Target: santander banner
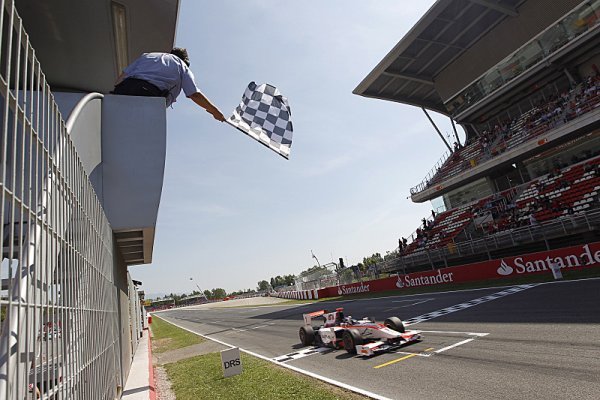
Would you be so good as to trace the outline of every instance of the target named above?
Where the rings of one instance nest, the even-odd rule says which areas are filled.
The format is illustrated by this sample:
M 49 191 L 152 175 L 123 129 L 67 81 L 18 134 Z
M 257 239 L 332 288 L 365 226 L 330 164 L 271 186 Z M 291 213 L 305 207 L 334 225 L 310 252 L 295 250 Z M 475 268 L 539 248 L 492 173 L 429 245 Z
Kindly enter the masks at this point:
M 325 288 L 318 291 L 319 298 L 366 293 L 409 288 L 494 279 L 544 273 L 551 274 L 553 268 L 559 268 L 564 272 L 570 270 L 579 270 L 594 267 L 600 267 L 600 242 L 586 244 L 543 252 L 531 253 L 524 255 L 505 258 L 430 271 L 407 274 L 376 280 Z

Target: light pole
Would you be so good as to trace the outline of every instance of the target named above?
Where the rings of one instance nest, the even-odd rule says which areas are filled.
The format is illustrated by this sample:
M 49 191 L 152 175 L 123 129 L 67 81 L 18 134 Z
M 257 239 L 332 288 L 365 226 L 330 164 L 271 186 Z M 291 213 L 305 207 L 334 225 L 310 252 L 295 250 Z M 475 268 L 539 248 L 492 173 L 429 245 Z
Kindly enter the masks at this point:
M 205 294 L 204 293 L 197 283 L 194 281 L 193 277 L 189 277 L 190 281 L 193 281 L 195 285 L 198 289 L 198 290 L 200 293 L 200 295 L 206 298 Z
M 319 261 L 311 249 L 310 252 L 311 250 L 312 259 L 313 257 L 316 261 L 319 268 L 321 268 L 320 262 Z

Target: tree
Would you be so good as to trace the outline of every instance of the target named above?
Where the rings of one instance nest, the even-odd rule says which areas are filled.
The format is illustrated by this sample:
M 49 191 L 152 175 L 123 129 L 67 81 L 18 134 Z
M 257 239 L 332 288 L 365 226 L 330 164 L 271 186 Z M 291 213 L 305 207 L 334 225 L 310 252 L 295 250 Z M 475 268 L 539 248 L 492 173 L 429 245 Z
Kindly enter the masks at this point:
M 284 277 L 283 277 L 285 285 L 288 286 L 294 285 L 295 281 L 295 276 L 290 274 L 291 275 L 284 275 Z
M 316 272 L 323 271 L 323 272 L 327 270 L 327 268 L 328 267 L 315 265 L 303 271 L 298 275 L 303 276 L 309 275 Z
M 267 291 L 269 288 L 269 284 L 266 280 L 262 280 L 258 282 L 258 290 L 261 291 Z
M 213 290 L 212 288 L 211 294 L 213 299 L 221 299 L 225 297 L 226 297 L 226 292 L 224 289 L 220 288 L 214 288 Z
M 375 264 L 383 262 L 383 259 L 380 253 L 375 253 L 368 257 L 363 258 L 363 263 L 366 268 L 368 268 Z
M 212 294 L 210 290 L 204 290 L 204 292 L 203 292 L 207 299 L 212 299 Z

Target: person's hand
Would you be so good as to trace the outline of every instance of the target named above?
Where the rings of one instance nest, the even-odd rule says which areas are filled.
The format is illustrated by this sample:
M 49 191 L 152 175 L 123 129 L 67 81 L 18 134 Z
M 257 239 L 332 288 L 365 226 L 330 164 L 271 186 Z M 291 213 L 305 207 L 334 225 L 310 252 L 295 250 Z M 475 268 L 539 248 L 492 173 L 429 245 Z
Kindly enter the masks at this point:
M 224 116 L 221 111 L 216 108 L 214 110 L 208 111 L 215 119 L 221 122 L 224 122 L 226 118 Z

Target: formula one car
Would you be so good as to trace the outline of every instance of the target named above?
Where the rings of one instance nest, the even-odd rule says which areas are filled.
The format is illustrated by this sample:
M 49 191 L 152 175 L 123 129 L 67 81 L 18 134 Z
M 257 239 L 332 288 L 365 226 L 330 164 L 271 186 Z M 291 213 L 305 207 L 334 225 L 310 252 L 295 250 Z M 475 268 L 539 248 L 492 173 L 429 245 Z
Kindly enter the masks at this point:
M 350 354 L 358 354 L 364 356 L 371 356 L 377 353 L 396 349 L 406 344 L 421 341 L 420 331 L 406 330 L 401 320 L 396 317 L 386 318 L 383 324 L 377 323 L 372 319 L 366 318 L 359 320 L 354 319 L 350 316 L 344 316 L 343 308 L 338 308 L 333 313 L 324 310 L 303 314 L 304 324 L 299 331 L 300 340 L 304 346 L 313 345 L 331 347 L 336 349 L 343 348 Z M 313 319 L 318 319 L 325 321 L 321 325 L 313 326 Z

